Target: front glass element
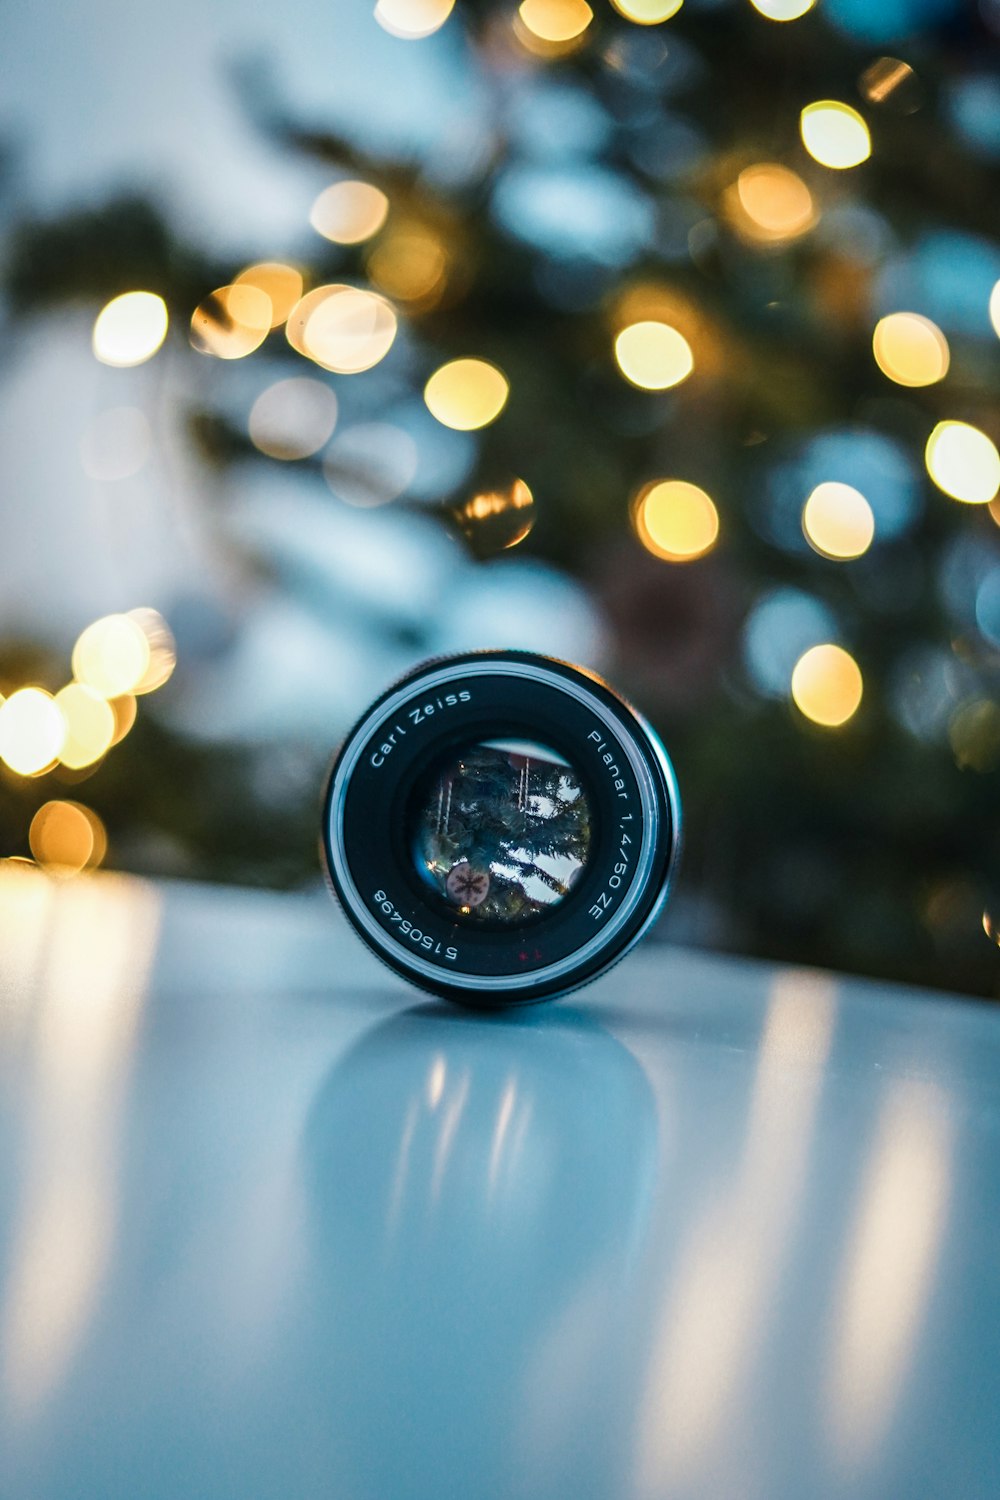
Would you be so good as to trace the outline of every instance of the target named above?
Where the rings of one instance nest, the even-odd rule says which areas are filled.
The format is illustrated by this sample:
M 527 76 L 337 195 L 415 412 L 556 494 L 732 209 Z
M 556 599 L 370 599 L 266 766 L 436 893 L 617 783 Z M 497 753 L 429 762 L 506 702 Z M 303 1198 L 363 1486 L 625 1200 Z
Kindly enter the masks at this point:
M 591 840 L 591 810 L 575 768 L 550 748 L 532 741 L 490 739 L 448 753 L 419 784 L 408 808 L 407 840 L 417 872 L 459 919 L 483 925 L 509 925 L 533 920 L 554 909 L 566 897 L 587 863 Z

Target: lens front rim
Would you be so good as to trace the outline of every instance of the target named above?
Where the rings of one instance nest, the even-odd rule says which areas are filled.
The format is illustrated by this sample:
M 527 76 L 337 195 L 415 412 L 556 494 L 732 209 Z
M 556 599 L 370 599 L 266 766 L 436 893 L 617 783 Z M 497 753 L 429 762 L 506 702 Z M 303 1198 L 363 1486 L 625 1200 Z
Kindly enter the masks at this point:
M 667 899 L 675 872 L 680 838 L 680 805 L 676 779 L 668 756 L 650 726 L 599 679 L 565 663 L 527 653 L 501 651 L 466 655 L 428 664 L 383 694 L 349 734 L 331 768 L 324 800 L 322 855 L 332 890 L 360 935 L 389 966 L 431 992 L 479 1008 L 552 999 L 595 977 L 620 959 L 646 931 Z M 579 722 L 601 726 L 589 735 L 588 753 L 623 765 L 620 785 L 635 789 L 635 797 L 619 792 L 640 823 L 638 855 L 626 889 L 595 914 L 574 902 L 576 928 L 547 915 L 531 925 L 531 934 L 544 923 L 548 941 L 536 950 L 538 966 L 528 965 L 517 930 L 501 935 L 489 960 L 502 971 L 484 972 L 469 932 L 426 911 L 421 914 L 419 947 L 406 946 L 414 928 L 402 898 L 397 906 L 387 893 L 388 881 L 368 892 L 371 881 L 357 866 L 369 863 L 366 845 L 373 835 L 378 854 L 391 864 L 385 820 L 392 785 L 399 786 L 417 748 L 402 725 L 414 701 L 437 700 L 440 720 L 417 735 L 425 752 L 475 731 L 494 700 L 523 701 L 541 690 L 550 695 L 553 720 L 577 714 Z M 567 950 L 549 958 L 563 940 Z M 449 927 L 453 938 L 439 936 Z M 590 915 L 590 931 L 581 919 Z

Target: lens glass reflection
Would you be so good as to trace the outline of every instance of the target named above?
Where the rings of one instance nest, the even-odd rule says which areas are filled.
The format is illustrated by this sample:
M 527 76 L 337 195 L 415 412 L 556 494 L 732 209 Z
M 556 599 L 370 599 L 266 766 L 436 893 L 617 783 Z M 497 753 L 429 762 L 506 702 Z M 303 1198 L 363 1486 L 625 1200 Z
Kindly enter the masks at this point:
M 591 842 L 591 810 L 576 770 L 551 748 L 532 741 L 490 739 L 448 753 L 418 785 L 408 813 L 408 841 L 417 872 L 459 918 L 482 925 L 507 925 L 534 920 L 557 906 L 572 889 L 587 861 Z

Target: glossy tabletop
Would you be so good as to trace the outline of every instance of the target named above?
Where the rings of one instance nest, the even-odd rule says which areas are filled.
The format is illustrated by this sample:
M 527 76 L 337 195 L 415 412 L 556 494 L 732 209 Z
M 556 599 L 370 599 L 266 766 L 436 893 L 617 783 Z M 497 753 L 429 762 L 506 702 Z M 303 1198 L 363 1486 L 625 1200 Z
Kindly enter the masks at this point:
M 95 877 L 60 884 L 11 865 L 0 881 L 0 1500 L 549 1500 L 691 1500 L 994 1499 L 1000 1492 L 1000 1015 L 986 1005 L 646 945 L 597 984 L 564 1002 L 486 1019 L 437 1006 L 397 981 L 363 950 L 328 901 Z

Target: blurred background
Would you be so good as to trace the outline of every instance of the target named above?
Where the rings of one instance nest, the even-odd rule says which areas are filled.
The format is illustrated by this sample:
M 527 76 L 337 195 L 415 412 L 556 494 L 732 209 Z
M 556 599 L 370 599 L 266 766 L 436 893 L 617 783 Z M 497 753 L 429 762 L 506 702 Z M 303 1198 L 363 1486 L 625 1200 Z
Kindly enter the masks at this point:
M 687 811 L 687 864 L 663 932 L 685 942 L 996 996 L 1000 990 L 1000 219 L 1000 0 L 472 0 L 286 0 L 285 6 L 99 3 L 47 16 L 21 1 L 6 9 L 0 137 L 4 362 L 0 393 L 4 518 L 0 573 L 0 853 L 68 876 L 99 864 L 144 874 L 280 887 L 316 886 L 319 783 L 337 740 L 376 693 L 421 659 L 455 650 L 504 645 L 552 653 L 604 672 L 660 729 L 675 759 Z

